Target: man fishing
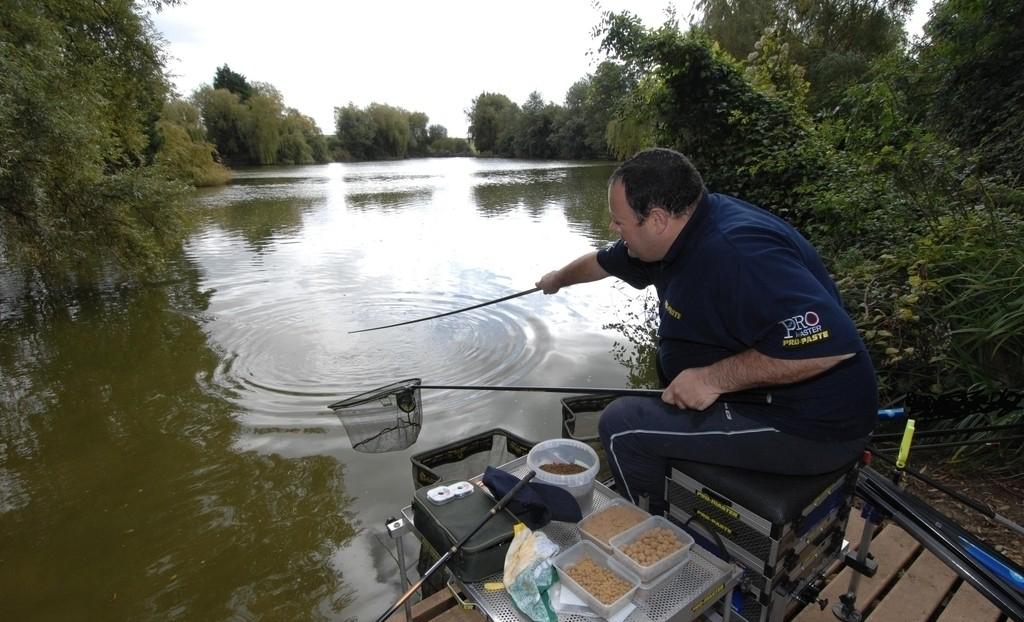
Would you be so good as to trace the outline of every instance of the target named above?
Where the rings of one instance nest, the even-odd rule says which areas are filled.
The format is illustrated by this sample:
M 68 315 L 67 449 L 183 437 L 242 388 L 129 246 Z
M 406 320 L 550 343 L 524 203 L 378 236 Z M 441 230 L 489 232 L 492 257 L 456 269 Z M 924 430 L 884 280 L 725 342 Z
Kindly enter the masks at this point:
M 664 512 L 664 479 L 669 459 L 684 459 L 780 474 L 811 475 L 834 471 L 859 457 L 876 422 L 877 390 L 872 363 L 852 321 L 843 308 L 837 289 L 812 245 L 785 221 L 755 206 L 729 196 L 708 192 L 698 171 L 685 156 L 673 150 L 659 148 L 642 151 L 616 169 L 608 184 L 610 227 L 621 239 L 601 251 L 591 252 L 542 277 L 535 285 L 550 295 L 567 286 L 614 276 L 639 289 L 655 285 L 659 302 L 657 369 L 664 389 L 661 398 L 623 397 L 611 403 L 601 416 L 599 431 L 619 490 L 636 503 L 647 495 L 652 513 Z M 756 405 L 718 400 L 721 394 L 760 388 L 770 390 L 773 403 Z

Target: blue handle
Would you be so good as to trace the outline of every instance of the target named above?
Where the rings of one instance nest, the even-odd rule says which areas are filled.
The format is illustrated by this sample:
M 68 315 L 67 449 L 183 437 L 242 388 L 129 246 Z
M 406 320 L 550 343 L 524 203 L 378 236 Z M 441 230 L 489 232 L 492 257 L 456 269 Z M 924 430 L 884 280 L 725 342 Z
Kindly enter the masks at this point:
M 1015 589 L 1020 592 L 1024 592 L 1024 576 L 997 559 L 987 552 L 959 535 L 960 543 L 970 555 L 976 559 L 984 566 L 993 572 L 1009 584 Z
M 904 407 L 893 408 L 879 409 L 877 412 L 878 419 L 884 421 L 904 418 L 906 413 Z

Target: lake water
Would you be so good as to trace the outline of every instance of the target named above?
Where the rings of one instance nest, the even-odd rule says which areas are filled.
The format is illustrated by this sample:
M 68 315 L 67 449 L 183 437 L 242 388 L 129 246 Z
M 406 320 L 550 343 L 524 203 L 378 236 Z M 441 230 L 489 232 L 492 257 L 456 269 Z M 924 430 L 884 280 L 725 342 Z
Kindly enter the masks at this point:
M 419 376 L 425 383 L 625 387 L 629 370 L 611 355 L 622 335 L 605 327 L 636 306 L 637 292 L 610 280 L 569 288 L 552 297 L 536 293 L 493 306 L 401 328 L 354 334 L 349 331 L 450 311 L 531 288 L 542 274 L 607 243 L 606 181 L 612 165 L 475 159 L 438 159 L 239 171 L 231 185 L 200 193 L 201 222 L 162 280 L 138 288 L 114 284 L 65 292 L 57 302 L 3 270 L 0 276 L 0 620 L 132 619 L 189 620 L 260 619 L 375 619 L 400 593 L 393 544 L 382 525 L 411 499 L 410 455 L 498 426 L 533 441 L 560 435 L 559 394 L 423 390 L 424 425 L 417 444 L 403 451 L 381 454 L 357 453 L 326 404 L 398 380 Z M 409 541 L 410 564 L 418 548 Z

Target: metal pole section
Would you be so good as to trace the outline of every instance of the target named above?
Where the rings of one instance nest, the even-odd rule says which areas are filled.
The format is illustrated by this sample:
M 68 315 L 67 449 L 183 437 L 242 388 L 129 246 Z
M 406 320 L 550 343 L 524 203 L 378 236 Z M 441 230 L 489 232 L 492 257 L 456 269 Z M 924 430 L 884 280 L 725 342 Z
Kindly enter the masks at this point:
M 852 573 L 848 591 L 840 597 L 840 604 L 833 607 L 833 614 L 840 620 L 844 622 L 860 622 L 862 616 L 856 608 L 856 598 L 861 576 L 860 572 L 855 569 Z M 865 512 L 866 519 L 860 542 L 858 546 L 857 559 L 859 567 L 863 568 L 868 555 L 870 543 L 878 525 L 873 509 L 867 508 Z
M 723 609 L 722 622 L 730 622 L 732 610 L 732 599 L 735 587 L 729 589 L 725 596 L 725 599 L 723 605 Z
M 401 576 L 401 589 L 404 591 L 407 587 L 408 578 L 405 571 L 405 557 L 401 539 L 396 540 L 397 548 L 397 555 L 399 564 L 403 570 L 400 574 Z M 406 618 L 406 622 L 412 622 L 411 606 L 412 607 L 410 600 L 406 600 L 404 604 L 404 609 Z
M 401 590 L 405 591 L 408 585 L 411 583 L 408 577 L 402 537 L 407 530 L 404 519 L 398 518 L 391 518 L 386 521 L 386 529 L 389 535 L 396 543 L 396 548 Z M 405 622 L 411 622 L 412 618 L 411 609 L 412 605 L 410 600 L 406 600 L 404 603 Z
M 539 291 L 541 289 L 537 287 L 523 291 L 500 298 L 460 309 L 417 319 L 380 326 L 352 331 L 348 334 L 353 334 L 372 331 L 411 324 L 444 317 L 498 303 Z

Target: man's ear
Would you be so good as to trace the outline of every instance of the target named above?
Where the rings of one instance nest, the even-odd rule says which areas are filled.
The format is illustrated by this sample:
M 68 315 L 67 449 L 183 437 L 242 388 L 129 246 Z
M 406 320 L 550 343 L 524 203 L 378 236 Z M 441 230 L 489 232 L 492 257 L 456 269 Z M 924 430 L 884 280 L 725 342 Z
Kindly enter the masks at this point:
M 660 207 L 653 207 L 650 211 L 648 217 L 653 220 L 652 224 L 655 225 L 657 232 L 660 233 L 664 231 L 668 224 L 670 217 L 669 213 L 664 209 Z

